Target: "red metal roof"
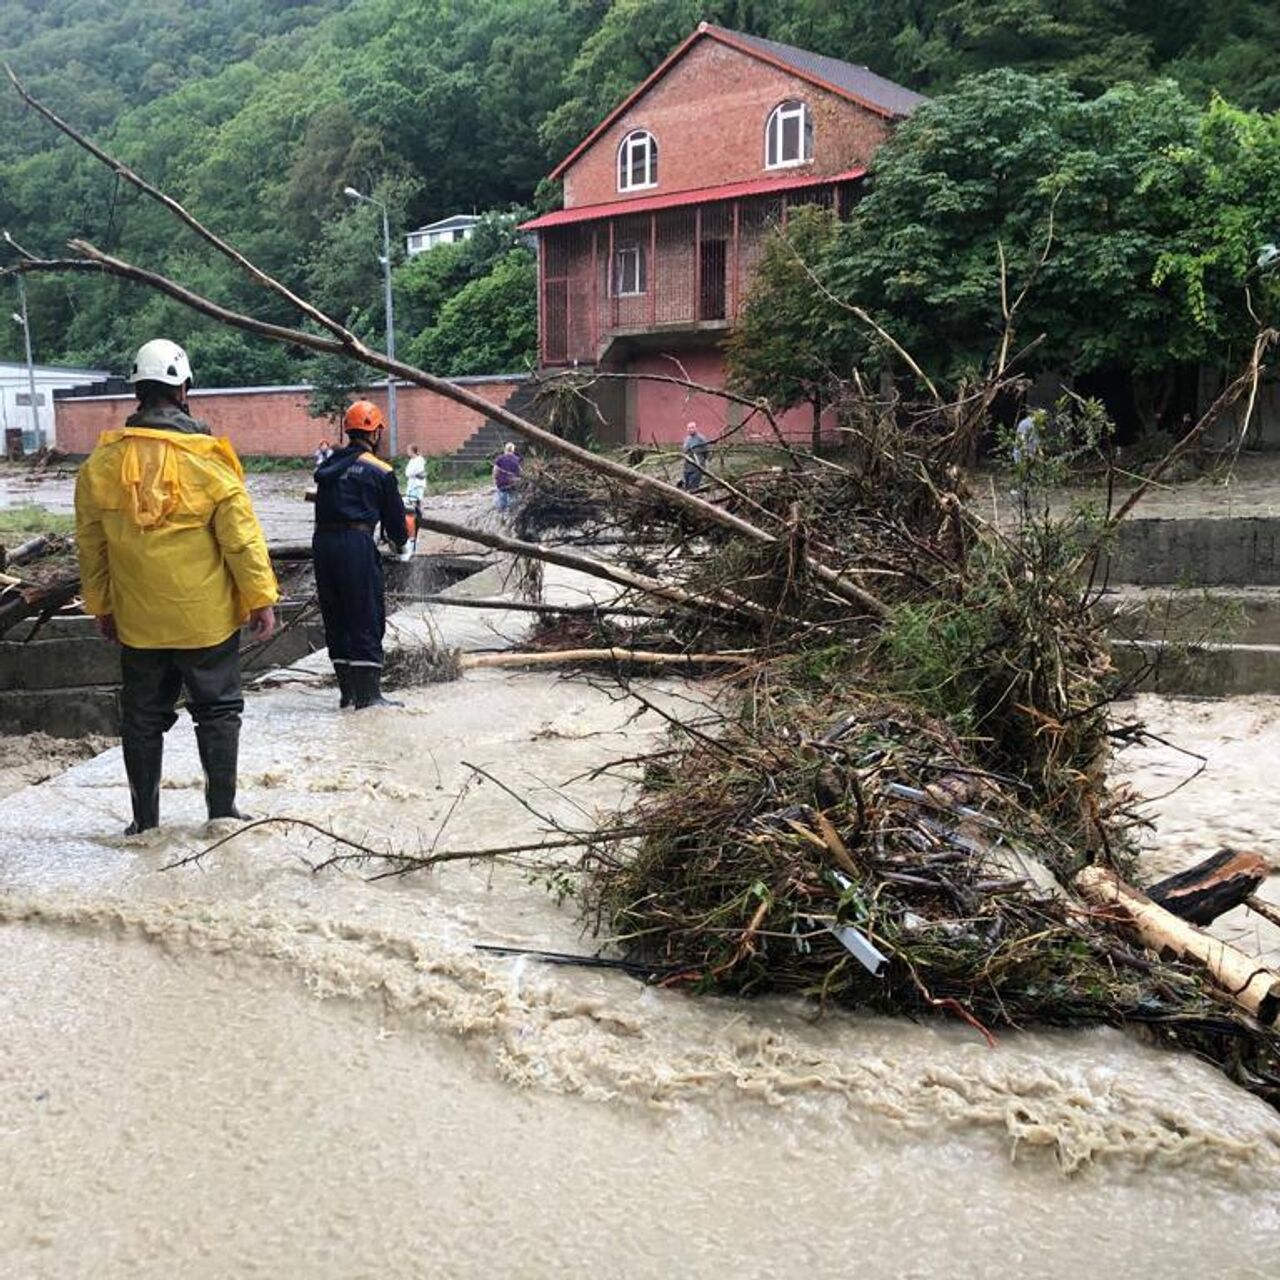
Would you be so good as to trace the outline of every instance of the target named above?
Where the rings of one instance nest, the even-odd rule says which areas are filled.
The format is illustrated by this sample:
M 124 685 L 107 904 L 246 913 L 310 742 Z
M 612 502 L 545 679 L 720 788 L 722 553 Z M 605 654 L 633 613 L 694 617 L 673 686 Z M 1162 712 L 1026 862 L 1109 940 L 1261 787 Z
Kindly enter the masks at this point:
M 833 175 L 789 178 L 762 178 L 717 186 L 581 206 L 552 212 L 523 223 L 519 230 L 539 230 L 576 223 L 692 205 L 724 201 L 755 196 L 786 193 L 802 189 L 858 180 L 865 176 L 867 169 L 859 167 Z
M 703 21 L 641 84 L 604 118 L 579 145 L 552 170 L 550 177 L 556 179 L 612 125 L 615 120 L 678 62 L 695 42 L 706 37 L 795 75 L 890 119 L 908 114 L 923 98 L 861 67 L 817 55 L 792 47 L 730 31 Z

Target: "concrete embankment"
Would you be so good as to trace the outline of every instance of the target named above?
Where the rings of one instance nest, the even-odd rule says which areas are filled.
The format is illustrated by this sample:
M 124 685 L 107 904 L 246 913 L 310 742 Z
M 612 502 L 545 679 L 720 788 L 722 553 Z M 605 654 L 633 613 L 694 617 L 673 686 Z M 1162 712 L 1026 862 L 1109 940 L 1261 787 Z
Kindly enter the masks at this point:
M 118 689 L 121 681 L 119 648 L 102 640 L 91 617 L 52 617 L 42 627 L 27 621 L 0 638 L 0 733 L 42 732 L 55 737 L 78 737 L 91 734 L 114 735 L 119 731 Z M 244 659 L 245 672 L 254 673 L 294 661 L 323 644 L 323 635 L 313 611 L 305 614 L 303 605 L 290 602 L 278 611 L 284 632 L 261 646 L 246 641 Z
M 1108 584 L 1099 606 L 1112 616 L 1113 651 L 1122 670 L 1146 672 L 1143 687 L 1167 693 L 1213 696 L 1280 692 L 1280 519 L 1272 517 L 1204 517 L 1131 519 L 1121 526 L 1109 554 L 1100 565 L 1097 580 Z

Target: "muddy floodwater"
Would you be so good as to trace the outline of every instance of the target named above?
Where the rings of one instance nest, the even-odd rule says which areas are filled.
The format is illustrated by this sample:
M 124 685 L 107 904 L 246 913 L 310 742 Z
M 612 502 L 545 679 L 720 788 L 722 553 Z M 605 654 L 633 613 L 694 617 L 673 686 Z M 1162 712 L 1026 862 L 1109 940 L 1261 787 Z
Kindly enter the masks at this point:
M 8 1277 L 560 1277 L 1280 1276 L 1280 1116 L 1201 1063 L 1109 1029 L 1007 1034 L 993 1050 L 965 1026 L 837 1015 L 816 1022 L 794 1001 L 695 1001 L 607 972 L 560 968 L 478 952 L 474 943 L 589 951 L 572 912 L 521 871 L 460 863 L 411 880 L 366 882 L 356 867 L 311 874 L 330 846 L 256 829 L 184 869 L 160 868 L 206 845 L 194 743 L 185 724 L 171 734 L 163 833 L 140 841 L 119 838 L 129 809 L 117 750 L 11 797 L 0 814 L 0 1256 Z M 531 838 L 538 821 L 471 766 L 518 787 L 536 809 L 573 824 L 621 796 L 623 781 L 589 771 L 658 739 L 658 719 L 581 680 L 481 675 L 411 693 L 406 710 L 338 716 L 332 692 L 281 689 L 250 700 L 242 800 L 253 812 L 304 816 L 366 841 L 465 849 Z M 1208 757 L 1205 773 L 1158 805 L 1153 865 L 1170 870 L 1229 840 L 1269 851 L 1276 824 L 1280 702 L 1176 703 L 1147 698 L 1138 705 L 1163 734 Z M 1177 785 L 1199 762 L 1156 745 L 1133 755 L 1127 767 L 1153 792 Z M 1276 940 L 1233 916 L 1222 927 L 1268 951 Z M 683 698 L 680 689 L 654 686 L 652 698 Z

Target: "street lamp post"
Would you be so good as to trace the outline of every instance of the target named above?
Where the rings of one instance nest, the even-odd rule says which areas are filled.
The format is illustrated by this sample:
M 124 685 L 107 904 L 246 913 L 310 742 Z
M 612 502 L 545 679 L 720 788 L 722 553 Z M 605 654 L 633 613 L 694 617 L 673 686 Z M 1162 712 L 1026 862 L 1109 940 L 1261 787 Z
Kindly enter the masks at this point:
M 376 205 L 381 210 L 383 240 L 383 253 L 381 260 L 384 271 L 384 292 L 386 339 L 386 354 L 390 360 L 395 361 L 395 344 L 391 257 L 388 210 L 385 202 L 366 195 L 349 186 L 343 190 L 347 198 Z M 389 450 L 392 457 L 398 456 L 398 435 L 395 377 L 389 374 L 387 380 L 387 396 L 389 431 Z
M 42 443 L 37 398 L 35 374 L 24 280 L 19 275 L 18 282 L 20 313 L 12 313 L 12 319 L 23 328 L 28 379 L 30 407 L 34 444 L 35 448 L 39 449 Z

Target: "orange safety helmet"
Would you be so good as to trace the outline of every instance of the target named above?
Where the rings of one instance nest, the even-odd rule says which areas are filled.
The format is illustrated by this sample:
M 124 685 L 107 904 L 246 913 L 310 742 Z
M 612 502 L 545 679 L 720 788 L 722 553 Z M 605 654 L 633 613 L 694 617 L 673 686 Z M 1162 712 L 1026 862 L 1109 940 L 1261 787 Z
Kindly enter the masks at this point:
M 357 432 L 372 433 L 386 426 L 381 410 L 372 402 L 362 399 L 352 404 L 344 414 L 343 429 L 348 433 Z

